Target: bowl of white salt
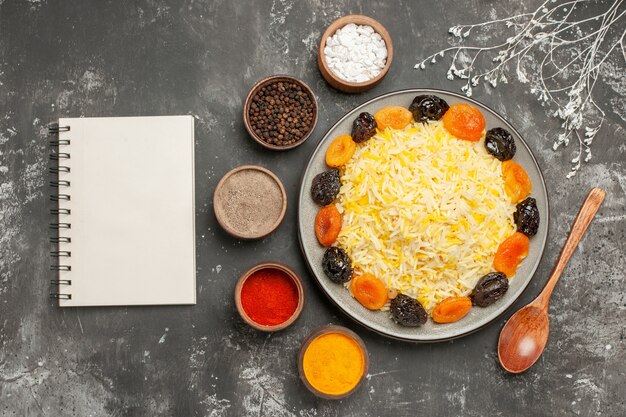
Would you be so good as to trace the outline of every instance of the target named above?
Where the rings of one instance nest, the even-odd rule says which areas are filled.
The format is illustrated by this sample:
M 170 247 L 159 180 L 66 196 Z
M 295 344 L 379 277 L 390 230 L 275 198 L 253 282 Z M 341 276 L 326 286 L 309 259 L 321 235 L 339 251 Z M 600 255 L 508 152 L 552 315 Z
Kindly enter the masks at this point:
M 383 25 L 373 18 L 362 15 L 347 15 L 336 20 L 328 26 L 321 39 L 318 54 L 318 64 L 321 74 L 331 86 L 341 91 L 352 93 L 367 91 L 379 83 L 386 75 L 391 65 L 393 57 L 393 46 L 391 37 Z

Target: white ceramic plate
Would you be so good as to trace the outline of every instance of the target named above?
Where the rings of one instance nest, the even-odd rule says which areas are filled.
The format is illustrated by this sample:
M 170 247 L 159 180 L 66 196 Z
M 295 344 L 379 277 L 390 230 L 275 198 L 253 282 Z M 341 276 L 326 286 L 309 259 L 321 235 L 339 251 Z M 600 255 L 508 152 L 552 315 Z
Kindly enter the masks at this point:
M 436 342 L 460 337 L 476 331 L 493 321 L 501 314 L 520 296 L 531 280 L 541 259 L 547 237 L 549 210 L 545 183 L 536 161 L 529 148 L 515 129 L 503 118 L 492 110 L 476 101 L 455 93 L 431 89 L 409 89 L 385 94 L 360 105 L 346 114 L 326 133 L 313 153 L 303 175 L 299 196 L 298 225 L 301 248 L 312 274 L 325 294 L 346 314 L 360 324 L 385 336 L 408 341 L 421 342 Z M 320 206 L 312 200 L 310 189 L 312 181 L 315 175 L 328 169 L 325 163 L 325 153 L 331 141 L 336 137 L 343 134 L 350 134 L 353 121 L 361 112 L 366 111 L 373 114 L 384 106 L 397 105 L 408 107 L 415 96 L 422 94 L 434 94 L 444 99 L 450 105 L 463 102 L 472 104 L 480 109 L 485 117 L 487 129 L 502 127 L 511 132 L 518 147 L 514 160 L 524 168 L 530 177 L 533 188 L 531 196 L 536 199 L 540 217 L 540 224 L 538 232 L 530 241 L 529 255 L 518 268 L 516 276 L 510 280 L 510 287 L 504 297 L 487 308 L 473 307 L 467 316 L 457 322 L 448 324 L 434 324 L 431 319 L 423 326 L 415 328 L 404 327 L 392 322 L 389 312 L 377 311 L 370 311 L 361 306 L 342 285 L 335 284 L 327 278 L 322 269 L 321 263 L 325 249 L 318 243 L 314 230 L 314 220 Z

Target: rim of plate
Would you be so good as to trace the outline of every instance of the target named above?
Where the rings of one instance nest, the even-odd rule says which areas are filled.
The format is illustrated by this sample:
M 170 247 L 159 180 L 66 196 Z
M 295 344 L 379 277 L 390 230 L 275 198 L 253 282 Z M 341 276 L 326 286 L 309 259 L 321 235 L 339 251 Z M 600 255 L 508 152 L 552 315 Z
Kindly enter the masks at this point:
M 302 172 L 300 180 L 300 188 L 298 196 L 298 239 L 301 252 L 306 262 L 308 270 L 315 279 L 316 284 L 330 301 L 345 315 L 355 322 L 369 330 L 388 338 L 403 341 L 417 343 L 433 343 L 447 341 L 463 337 L 482 329 L 493 323 L 507 311 L 523 294 L 532 280 L 545 254 L 545 246 L 549 236 L 550 207 L 543 173 L 533 153 L 521 134 L 511 123 L 500 114 L 485 104 L 461 94 L 442 89 L 428 88 L 408 88 L 385 93 L 372 98 L 348 111 L 328 129 L 310 155 L 307 163 Z M 346 119 L 368 105 L 385 98 L 405 93 L 426 94 L 446 94 L 476 105 L 490 112 L 520 138 L 538 172 L 541 184 L 540 192 L 546 203 L 546 238 L 541 244 L 539 255 L 530 269 L 529 277 L 519 290 L 517 296 L 505 301 L 487 321 L 468 330 L 450 336 L 438 338 L 410 338 L 394 335 L 391 331 L 387 332 L 372 327 L 363 319 L 352 314 L 337 301 L 322 285 L 318 276 L 314 270 L 305 250 L 302 235 L 302 208 L 305 190 L 310 189 L 303 183 L 310 169 L 314 157 L 325 143 L 330 133 L 341 123 Z

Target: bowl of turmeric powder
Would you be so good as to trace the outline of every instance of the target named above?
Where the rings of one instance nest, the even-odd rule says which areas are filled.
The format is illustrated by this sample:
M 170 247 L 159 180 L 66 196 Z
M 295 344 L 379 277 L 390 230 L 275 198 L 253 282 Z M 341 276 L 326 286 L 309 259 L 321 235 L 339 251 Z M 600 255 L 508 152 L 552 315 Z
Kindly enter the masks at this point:
M 329 325 L 315 330 L 302 342 L 298 357 L 298 366 L 300 377 L 304 384 L 312 393 L 321 398 L 333 400 L 345 398 L 357 390 L 368 372 L 369 362 L 367 349 L 362 339 L 354 332 L 344 327 L 335 325 Z

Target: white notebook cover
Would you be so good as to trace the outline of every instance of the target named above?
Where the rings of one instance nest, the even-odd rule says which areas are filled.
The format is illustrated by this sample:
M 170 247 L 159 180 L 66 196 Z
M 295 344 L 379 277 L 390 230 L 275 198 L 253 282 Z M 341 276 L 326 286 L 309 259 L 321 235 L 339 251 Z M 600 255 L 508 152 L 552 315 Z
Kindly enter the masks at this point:
M 59 223 L 70 223 L 72 228 L 59 230 L 59 236 L 71 236 L 71 243 L 59 243 L 59 251 L 70 251 L 72 256 L 58 258 L 58 264 L 71 266 L 71 270 L 59 272 L 59 280 L 70 280 L 72 284 L 58 284 L 58 294 L 71 294 L 71 300 L 58 300 L 61 307 L 84 306 L 196 304 L 195 255 L 194 171 L 194 120 L 192 116 L 169 116 L 165 117 L 62 118 L 58 126 L 70 126 L 70 131 L 59 133 L 59 140 L 70 140 L 70 145 L 59 145 L 59 153 L 69 153 L 70 159 L 59 159 L 59 165 L 70 167 L 70 173 L 59 172 L 59 180 L 70 181 L 69 187 L 60 186 L 58 192 L 71 196 L 69 201 L 59 200 L 59 207 L 71 209 L 70 215 L 59 214 Z

